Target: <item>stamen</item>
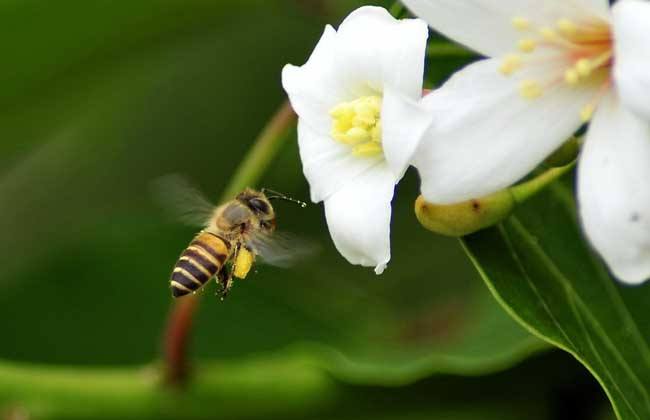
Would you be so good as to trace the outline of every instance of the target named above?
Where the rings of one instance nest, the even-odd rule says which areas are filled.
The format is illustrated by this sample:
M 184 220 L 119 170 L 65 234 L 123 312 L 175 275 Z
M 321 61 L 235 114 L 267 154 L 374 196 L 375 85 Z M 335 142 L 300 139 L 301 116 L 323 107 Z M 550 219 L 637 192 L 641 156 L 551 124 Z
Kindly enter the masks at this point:
M 524 31 L 529 29 L 530 27 L 530 22 L 527 18 L 519 16 L 517 16 L 512 19 L 512 24 L 514 28 L 520 31 Z
M 544 39 L 544 40 L 549 41 L 553 41 L 557 39 L 559 37 L 556 31 L 551 28 L 547 27 L 543 27 L 545 28 L 541 28 L 539 32 Z
M 521 39 L 518 43 L 518 49 L 523 52 L 526 53 L 530 53 L 532 52 L 536 49 L 537 45 L 536 41 L 532 39 Z
M 543 90 L 541 86 L 537 81 L 531 80 L 525 80 L 520 83 L 519 87 L 520 95 L 526 99 L 536 99 L 543 95 Z
M 577 33 L 578 29 L 577 25 L 570 20 L 565 18 L 562 18 L 557 21 L 556 25 L 559 30 L 561 34 L 567 37 L 571 37 Z
M 581 59 L 576 62 L 575 68 L 578 74 L 582 77 L 586 77 L 590 75 L 592 70 L 591 63 L 589 59 Z
M 510 75 L 520 68 L 522 64 L 522 59 L 519 55 L 513 54 L 505 56 L 499 69 L 500 72 L 505 75 Z
M 595 110 L 595 106 L 591 104 L 587 104 L 581 109 L 580 113 L 580 117 L 583 123 L 589 122 L 592 118 L 594 114 Z
M 573 68 L 571 68 L 566 70 L 565 75 L 565 82 L 570 85 L 577 85 L 580 79 L 580 76 L 577 71 Z
M 377 96 L 365 96 L 357 99 L 353 101 L 341 103 L 333 107 L 329 112 L 333 119 L 331 133 L 332 138 L 344 144 L 352 146 L 351 152 L 353 155 L 362 157 L 373 156 L 382 153 L 381 134 L 381 123 L 380 119 L 381 109 L 381 97 Z

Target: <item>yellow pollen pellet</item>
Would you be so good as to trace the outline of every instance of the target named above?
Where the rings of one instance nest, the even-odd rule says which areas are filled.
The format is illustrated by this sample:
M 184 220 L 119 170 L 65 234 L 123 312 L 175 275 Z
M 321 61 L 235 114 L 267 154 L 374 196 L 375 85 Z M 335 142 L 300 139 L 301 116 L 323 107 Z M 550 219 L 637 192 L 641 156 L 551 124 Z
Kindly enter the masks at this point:
M 519 16 L 512 18 L 512 24 L 514 28 L 520 31 L 524 31 L 530 28 L 530 22 L 527 18 Z
M 562 34 L 566 36 L 570 36 L 574 35 L 577 31 L 578 29 L 577 25 L 570 20 L 565 18 L 561 19 L 559 19 L 556 23 L 556 25 L 559 30 Z
M 537 45 L 537 44 L 534 40 L 530 39 L 521 39 L 518 43 L 518 49 L 524 53 L 528 53 L 532 52 L 536 49 Z
M 543 92 L 542 88 L 539 83 L 533 80 L 524 80 L 519 84 L 519 89 L 521 96 L 527 99 L 535 99 L 540 97 Z
M 578 84 L 580 77 L 576 69 L 571 68 L 566 70 L 564 78 L 565 78 L 565 82 L 570 85 L 574 85 Z
M 590 75 L 592 71 L 592 68 L 591 61 L 587 59 L 581 59 L 576 63 L 575 68 L 579 75 L 583 77 L 586 77 Z
M 499 69 L 500 72 L 505 75 L 510 75 L 520 68 L 522 64 L 522 60 L 521 57 L 515 54 L 511 54 L 504 57 L 504 58 Z
M 382 153 L 383 151 L 381 144 L 374 142 L 366 142 L 353 147 L 352 152 L 353 155 L 359 157 L 371 157 L 376 156 Z
M 581 120 L 585 123 L 590 121 L 592 118 L 595 111 L 595 107 L 593 105 L 589 104 L 583 107 L 580 112 L 580 116 Z

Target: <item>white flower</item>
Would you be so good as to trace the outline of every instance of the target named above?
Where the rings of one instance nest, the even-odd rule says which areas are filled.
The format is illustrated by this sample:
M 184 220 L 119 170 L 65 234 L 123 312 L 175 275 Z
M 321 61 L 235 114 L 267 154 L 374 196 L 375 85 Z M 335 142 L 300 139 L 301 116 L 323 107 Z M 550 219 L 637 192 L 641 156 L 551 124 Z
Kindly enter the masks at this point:
M 420 19 L 396 20 L 384 9 L 376 7 L 363 7 L 348 15 L 337 31 L 328 25 L 306 65 L 299 67 L 288 65 L 283 69 L 282 83 L 299 118 L 298 139 L 304 173 L 310 185 L 312 202 L 323 201 L 330 233 L 339 252 L 351 263 L 366 266 L 374 266 L 377 274 L 382 272 L 390 259 L 390 231 L 391 205 L 395 184 L 401 179 L 419 139 L 430 122 L 430 117 L 422 112 L 412 125 L 403 127 L 396 123 L 414 111 L 405 100 L 415 101 L 421 98 L 426 44 L 428 29 L 426 23 Z M 382 126 L 387 120 L 394 129 L 382 131 Z M 413 140 L 412 144 L 400 141 L 402 137 Z
M 650 2 L 641 0 L 619 0 L 611 9 L 608 0 L 403 0 L 409 8 L 428 22 L 434 29 L 490 58 L 473 64 L 457 73 L 437 91 L 424 98 L 420 105 L 439 118 L 425 135 L 412 162 L 421 174 L 423 195 L 429 202 L 451 203 L 486 195 L 509 186 L 527 174 L 585 122 L 591 121 L 579 163 L 578 196 L 583 226 L 591 242 L 618 278 L 629 283 L 640 283 L 650 277 Z

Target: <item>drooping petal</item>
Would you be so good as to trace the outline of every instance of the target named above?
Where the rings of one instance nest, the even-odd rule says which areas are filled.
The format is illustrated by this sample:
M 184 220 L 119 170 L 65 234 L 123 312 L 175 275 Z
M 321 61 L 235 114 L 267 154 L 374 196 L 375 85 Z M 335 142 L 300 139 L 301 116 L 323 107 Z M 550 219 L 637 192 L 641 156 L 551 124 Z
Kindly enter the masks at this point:
M 384 92 L 382 108 L 382 141 L 385 158 L 391 170 L 397 179 L 401 179 L 407 169 L 422 138 L 432 122 L 434 116 L 415 101 L 403 95 L 394 89 L 388 87 Z
M 304 65 L 299 67 L 288 64 L 282 69 L 282 84 L 289 97 L 293 108 L 301 119 L 314 130 L 322 135 L 328 134 L 331 126 L 331 119 L 328 112 L 333 106 L 350 97 L 349 93 L 345 91 L 344 85 L 340 81 L 340 71 L 336 66 L 335 59 L 337 52 L 336 31 L 328 25 L 309 59 Z
M 383 161 L 383 156 L 361 158 L 351 154 L 350 147 L 334 140 L 327 135 L 321 135 L 314 130 L 300 118 L 298 125 L 298 138 L 300 155 L 303 167 L 303 171 L 310 185 L 311 198 L 313 202 L 319 202 L 326 199 L 362 174 Z
M 606 262 L 616 277 L 627 283 L 638 284 L 650 278 L 650 187 L 650 125 L 629 111 L 612 95 L 601 104 L 590 127 L 579 163 L 578 182 L 578 197 L 583 227 L 590 241 Z
M 487 195 L 511 185 L 527 174 L 577 130 L 581 126 L 580 110 L 594 94 L 595 86 L 579 86 L 568 88 L 561 84 L 550 85 L 538 99 L 525 99 L 520 95 L 518 81 L 504 76 L 498 72 L 499 63 L 491 59 L 477 62 L 456 73 L 445 85 L 425 97 L 421 103 L 437 118 L 423 139 L 413 159 L 413 163 L 419 171 L 422 181 L 422 192 L 427 201 L 440 204 L 454 203 Z
M 445 0 L 403 0 L 404 4 L 418 16 L 426 20 L 431 27 L 449 38 L 489 57 L 499 56 L 514 49 L 518 39 L 523 35 L 514 28 L 512 22 L 515 17 L 523 17 L 538 27 L 553 26 L 558 19 L 563 18 L 575 19 L 593 16 L 606 17 L 609 6 L 607 0 Z
M 337 33 L 337 46 L 336 66 L 347 89 L 359 96 L 381 94 L 385 85 L 390 86 L 413 99 L 421 97 L 428 27 L 425 22 L 419 19 L 396 20 L 384 8 L 367 6 L 353 11 L 341 24 Z
M 368 267 L 375 267 L 376 274 L 381 274 L 390 259 L 390 237 L 391 203 L 394 192 L 395 178 L 385 163 L 380 163 L 353 180 L 340 190 L 325 200 L 325 207 L 326 217 L 330 233 L 337 249 L 350 263 Z
M 615 40 L 615 78 L 620 97 L 624 104 L 641 117 L 650 121 L 650 2 L 637 0 L 622 0 L 613 6 L 613 21 Z

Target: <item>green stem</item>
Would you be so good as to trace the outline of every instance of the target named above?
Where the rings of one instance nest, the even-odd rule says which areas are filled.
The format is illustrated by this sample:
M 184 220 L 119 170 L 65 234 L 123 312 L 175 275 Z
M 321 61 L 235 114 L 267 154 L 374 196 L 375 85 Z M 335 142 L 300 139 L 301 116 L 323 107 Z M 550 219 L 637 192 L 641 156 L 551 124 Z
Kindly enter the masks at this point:
M 469 58 L 477 55 L 475 53 L 462 47 L 458 45 L 447 42 L 432 42 L 428 44 L 426 52 L 427 57 L 431 58 L 442 57 L 465 57 Z
M 296 116 L 288 101 L 282 105 L 257 138 L 247 155 L 237 168 L 230 182 L 224 191 L 222 197 L 222 202 L 230 199 L 247 187 L 253 187 L 265 172 L 283 144 L 288 130 L 295 124 Z
M 561 167 L 549 169 L 532 179 L 523 183 L 513 186 L 509 190 L 516 204 L 520 204 L 538 193 L 564 175 L 575 167 L 575 161 L 567 165 Z
M 296 116 L 287 100 L 267 124 L 255 141 L 251 149 L 238 167 L 222 195 L 222 201 L 229 200 L 245 188 L 254 186 L 268 168 L 287 138 L 287 131 L 296 123 Z M 175 302 L 168 319 L 163 342 L 163 356 L 165 372 L 164 379 L 167 384 L 177 386 L 185 384 L 188 374 L 189 368 L 187 347 L 192 328 L 192 321 L 198 305 L 199 300 L 197 296 L 191 295 Z

